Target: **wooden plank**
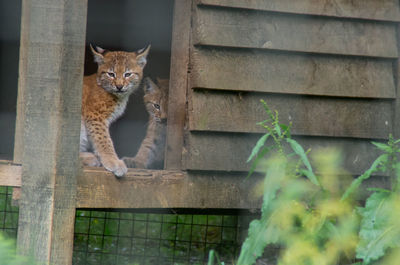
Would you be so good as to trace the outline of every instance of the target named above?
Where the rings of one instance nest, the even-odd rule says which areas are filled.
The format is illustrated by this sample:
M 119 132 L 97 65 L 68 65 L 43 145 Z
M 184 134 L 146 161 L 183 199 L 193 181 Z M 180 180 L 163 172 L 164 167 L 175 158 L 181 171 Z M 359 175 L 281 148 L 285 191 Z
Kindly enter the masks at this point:
M 236 171 L 241 172 L 250 170 L 250 163 L 247 164 L 246 161 L 257 141 L 262 136 L 257 134 L 227 133 L 208 133 L 191 133 L 188 138 L 186 147 L 188 151 L 185 156 L 185 165 L 187 170 Z M 313 152 L 320 148 L 336 148 L 343 151 L 343 167 L 353 175 L 359 175 L 369 168 L 371 164 L 381 153 L 369 141 L 357 139 L 341 138 L 302 137 L 294 138 L 306 149 L 311 148 Z
M 198 7 L 194 20 L 194 44 L 230 47 L 252 48 L 305 52 L 319 53 L 396 58 L 398 54 L 396 44 L 396 26 L 392 23 L 380 23 L 372 21 L 354 21 L 323 17 L 294 16 L 272 13 L 231 9 Z
M 197 131 L 216 131 L 264 133 L 266 129 L 255 124 L 268 118 L 260 100 L 264 99 L 268 104 L 271 110 L 278 110 L 280 121 L 285 124 L 292 122 L 292 134 L 299 135 L 326 136 L 367 138 L 375 138 L 387 139 L 393 128 L 393 121 L 392 100 L 364 99 L 351 99 L 308 96 L 294 96 L 258 93 L 241 93 L 225 91 L 201 90 L 194 90 L 189 110 L 189 129 Z
M 7 186 L 20 187 L 21 185 L 21 165 L 15 164 L 10 161 L 0 160 L 0 186 Z
M 255 174 L 249 180 L 244 180 L 245 174 L 223 173 L 186 172 L 182 171 L 129 169 L 125 178 L 117 179 L 108 171 L 101 168 L 93 168 L 85 167 L 78 178 L 76 208 L 184 208 L 253 209 L 259 208 L 262 201 L 255 196 L 257 187 L 261 184 L 262 178 Z M 21 166 L 14 164 L 10 161 L 0 161 L 0 172 L 4 173 L 0 180 L 0 187 L 9 183 L 7 178 L 14 178 L 18 180 L 12 183 L 13 186 L 21 186 Z M 364 182 L 357 197 L 359 200 L 363 200 L 371 193 L 366 191 L 367 188 L 390 188 L 390 180 L 385 177 L 374 176 Z M 343 185 L 348 185 L 352 179 L 341 178 Z
M 182 164 L 183 133 L 186 116 L 186 102 L 187 76 L 189 57 L 189 47 L 191 12 L 192 1 L 182 0 L 175 0 L 174 7 L 173 28 L 172 33 L 170 79 L 169 92 L 168 115 L 167 133 L 166 138 L 165 159 L 164 163 L 166 169 L 181 169 Z
M 330 56 L 291 54 L 274 53 L 261 51 L 195 48 L 191 55 L 192 66 L 191 77 L 191 87 L 210 88 L 214 89 L 248 91 L 317 95 L 352 97 L 379 98 L 395 98 L 395 89 L 392 64 L 391 60 L 359 58 L 334 57 Z
M 393 21 L 400 22 L 400 6 L 397 0 L 355 0 L 351 1 L 347 0 L 321 0 L 317 1 L 313 0 L 267 0 L 249 0 L 245 1 L 241 0 L 197 0 L 198 4 L 222 7 L 228 7 L 250 9 L 258 10 L 282 12 L 313 15 L 320 15 L 347 18 L 355 18 L 376 20 Z
M 394 123 L 393 135 L 396 139 L 400 139 L 400 79 L 399 81 L 400 75 L 400 61 L 398 58 L 395 63 L 394 74 L 396 82 L 396 97 L 393 103 L 393 109 L 394 113 L 393 118 L 393 125 Z M 400 26 L 397 27 L 398 35 L 398 40 L 399 50 L 400 48 Z
M 24 149 L 22 159 L 22 191 L 20 203 L 17 248 L 19 253 L 23 255 L 33 255 L 39 264 L 53 264 L 66 265 L 72 263 L 72 256 L 76 191 L 76 176 L 79 172 L 79 143 L 81 108 L 81 93 L 82 85 L 86 23 L 87 1 L 74 0 L 70 1 L 56 1 L 40 0 L 34 1 L 24 0 L 22 4 L 24 29 L 21 33 L 26 42 L 21 43 L 21 49 L 26 56 L 25 83 L 25 90 L 24 97 L 20 101 L 24 106 Z
M 244 174 L 220 174 L 216 175 L 210 174 L 187 174 L 181 171 L 163 171 L 130 169 L 125 177 L 121 179 L 117 179 L 106 171 L 101 169 L 92 168 L 90 169 L 85 169 L 85 175 L 78 178 L 77 204 L 77 208 L 254 208 L 259 206 L 259 199 L 255 198 L 250 195 L 252 190 L 258 181 L 244 182 Z

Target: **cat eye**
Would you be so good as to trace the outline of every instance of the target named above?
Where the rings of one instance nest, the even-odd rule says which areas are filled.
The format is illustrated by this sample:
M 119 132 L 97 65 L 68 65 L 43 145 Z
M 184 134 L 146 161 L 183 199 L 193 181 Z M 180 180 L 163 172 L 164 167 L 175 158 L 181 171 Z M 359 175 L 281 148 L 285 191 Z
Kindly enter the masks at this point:
M 110 77 L 115 78 L 115 76 L 116 76 L 114 72 L 107 72 L 107 75 Z
M 129 72 L 125 72 L 127 73 L 124 73 L 124 77 L 126 78 L 132 76 L 133 73 Z
M 160 110 L 160 105 L 158 104 L 153 104 L 154 107 L 158 110 Z

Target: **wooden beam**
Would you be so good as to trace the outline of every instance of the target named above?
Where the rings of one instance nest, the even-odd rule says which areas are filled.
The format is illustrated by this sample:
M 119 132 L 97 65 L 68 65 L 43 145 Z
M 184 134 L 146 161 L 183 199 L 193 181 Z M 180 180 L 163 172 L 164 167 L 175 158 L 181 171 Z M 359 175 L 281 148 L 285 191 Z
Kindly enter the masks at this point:
M 234 9 L 203 7 L 199 6 L 196 10 L 194 18 L 193 41 L 194 45 L 207 45 L 229 47 L 254 48 L 272 50 L 280 50 L 302 52 L 379 57 L 390 58 L 396 58 L 398 54 L 396 43 L 396 27 L 394 23 L 377 23 L 373 21 L 355 21 L 322 17 L 297 16 L 262 12 L 248 11 L 240 9 Z
M 191 75 L 191 87 L 227 90 L 265 92 L 307 95 L 316 95 L 350 97 L 367 98 L 394 98 L 395 94 L 392 60 L 364 58 L 344 57 L 314 55 L 275 53 L 265 51 L 243 50 L 195 48 L 191 54 L 192 68 Z
M 170 82 L 169 89 L 168 118 L 165 154 L 165 169 L 182 169 L 182 161 L 183 139 L 184 127 L 186 116 L 186 95 L 188 74 L 189 54 L 191 19 L 191 14 L 192 0 L 175 0 L 174 7 L 171 53 Z
M 267 131 L 256 123 L 269 118 L 259 100 L 264 99 L 268 104 L 271 110 L 278 110 L 280 123 L 287 124 L 292 123 L 291 133 L 295 135 L 330 136 L 341 137 L 351 137 L 375 139 L 387 139 L 393 128 L 393 112 L 392 108 L 393 100 L 385 100 L 360 98 L 356 99 L 352 98 L 321 97 L 293 95 L 294 96 L 263 93 L 246 93 L 226 91 L 196 89 L 192 94 L 192 98 L 189 110 L 189 129 L 193 131 L 213 131 L 263 133 Z
M 217 174 L 209 173 L 200 173 L 169 170 L 152 170 L 130 169 L 124 178 L 118 179 L 111 173 L 103 168 L 93 168 L 85 167 L 78 177 L 77 182 L 76 208 L 230 208 L 234 209 L 257 208 L 260 204 L 259 199 L 252 195 L 254 190 L 259 184 L 260 179 L 256 177 L 250 181 L 245 181 L 246 174 L 221 173 Z M 21 166 L 13 164 L 9 161 L 0 162 L 0 186 L 21 186 Z
M 23 54 L 24 74 L 22 86 L 25 86 L 23 96 L 19 101 L 23 106 L 23 128 L 22 183 L 22 190 L 20 202 L 17 248 L 21 255 L 33 255 L 39 264 L 71 265 L 72 259 L 76 190 L 76 177 L 79 167 L 79 143 L 81 108 L 81 93 L 83 72 L 87 1 L 75 0 L 68 1 L 22 0 L 22 11 L 21 54 Z
M 112 173 L 102 168 L 93 168 L 85 167 L 77 179 L 77 185 L 76 208 L 97 208 L 101 209 L 110 208 L 120 209 L 161 208 L 204 208 L 227 209 L 255 209 L 261 206 L 260 194 L 261 176 L 253 175 L 250 179 L 245 179 L 246 173 L 210 172 L 191 172 L 167 170 L 153 170 L 129 169 L 125 177 L 117 180 Z M 13 164 L 9 161 L 0 161 L 0 186 L 12 186 L 17 187 L 21 185 L 21 166 Z M 361 201 L 371 194 L 366 188 L 390 188 L 390 180 L 386 177 L 374 176 L 364 182 L 357 196 Z M 347 178 L 342 178 L 345 187 L 350 183 L 351 179 Z
M 259 201 L 251 196 L 252 190 L 259 183 L 256 181 L 244 181 L 245 174 L 238 175 L 232 174 L 209 174 L 205 173 L 199 174 L 174 171 L 129 170 L 127 175 L 119 181 L 106 171 L 101 169 L 87 169 L 82 176 L 78 178 L 77 208 L 254 208 L 259 205 Z
M 197 0 L 198 4 L 222 7 L 228 7 L 249 9 L 292 13 L 312 15 L 319 15 L 346 18 L 354 18 L 389 21 L 400 21 L 400 7 L 397 0 L 323 0 L 295 0 L 297 1 L 289 0 L 249 0 L 245 1 L 241 0 Z

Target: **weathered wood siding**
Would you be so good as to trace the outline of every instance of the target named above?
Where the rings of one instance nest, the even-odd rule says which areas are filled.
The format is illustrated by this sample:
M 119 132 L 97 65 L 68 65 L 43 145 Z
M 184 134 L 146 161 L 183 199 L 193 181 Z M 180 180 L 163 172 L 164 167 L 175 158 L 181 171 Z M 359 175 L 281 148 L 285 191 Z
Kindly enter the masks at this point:
M 281 123 L 293 122 L 292 133 L 306 148 L 335 147 L 343 150 L 345 167 L 353 174 L 361 174 L 379 154 L 369 141 L 387 139 L 389 134 L 399 131 L 395 122 L 397 114 L 396 69 L 398 54 L 397 23 L 400 19 L 400 3 L 394 0 L 319 1 L 305 0 L 294 1 L 284 0 L 251 0 L 247 1 L 207 0 L 195 0 L 192 9 L 192 20 L 188 93 L 187 131 L 183 153 L 185 169 L 200 171 L 247 171 L 250 167 L 245 162 L 257 140 L 264 131 L 255 123 L 265 119 L 266 115 L 260 102 L 261 98 L 266 100 L 270 107 L 278 110 Z

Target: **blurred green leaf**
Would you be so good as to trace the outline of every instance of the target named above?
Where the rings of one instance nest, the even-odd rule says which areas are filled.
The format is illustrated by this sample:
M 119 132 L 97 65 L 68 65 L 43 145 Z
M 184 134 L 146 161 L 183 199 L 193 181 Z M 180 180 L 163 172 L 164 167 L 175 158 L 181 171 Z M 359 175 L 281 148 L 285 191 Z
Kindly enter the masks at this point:
M 376 260 L 383 256 L 388 248 L 400 247 L 400 227 L 398 221 L 399 213 L 395 211 L 396 207 L 395 203 L 399 203 L 391 193 L 383 192 L 374 192 L 367 200 L 364 208 L 358 208 L 358 212 L 361 214 L 362 218 L 360 232 L 360 241 L 356 251 L 357 257 L 363 259 L 364 264 L 368 264 L 372 261 Z
M 373 173 L 377 171 L 379 166 L 383 163 L 386 163 L 388 160 L 388 154 L 382 154 L 374 161 L 370 168 L 366 171 L 360 176 L 352 182 L 349 188 L 347 188 L 342 197 L 341 200 L 345 200 L 346 199 L 353 193 L 354 193 L 364 180 L 368 179 L 371 175 Z
M 316 185 L 320 185 L 318 180 L 317 179 L 317 178 L 313 172 L 311 165 L 304 150 L 301 145 L 297 143 L 298 142 L 292 139 L 288 138 L 286 140 L 290 145 L 292 149 L 300 158 L 302 162 L 305 166 L 307 169 L 307 171 L 302 171 L 309 180 Z
M 252 151 L 248 159 L 247 158 L 247 163 L 251 161 L 258 153 L 263 146 L 264 146 L 266 141 L 270 135 L 270 133 L 266 133 L 268 134 L 263 135 L 257 142 L 255 146 L 252 150 Z

